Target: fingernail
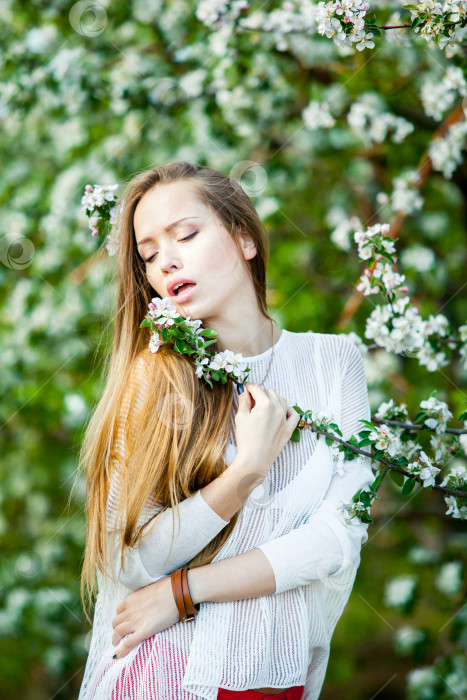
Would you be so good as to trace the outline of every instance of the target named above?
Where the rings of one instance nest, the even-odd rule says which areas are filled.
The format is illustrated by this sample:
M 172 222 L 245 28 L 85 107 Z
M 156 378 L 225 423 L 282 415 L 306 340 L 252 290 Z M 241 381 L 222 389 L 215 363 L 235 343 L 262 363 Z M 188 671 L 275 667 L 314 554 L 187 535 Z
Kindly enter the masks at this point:
M 112 658 L 115 659 L 117 658 L 117 654 L 114 654 Z
M 236 384 L 237 391 L 239 395 L 243 393 L 244 391 L 244 386 L 241 384 Z

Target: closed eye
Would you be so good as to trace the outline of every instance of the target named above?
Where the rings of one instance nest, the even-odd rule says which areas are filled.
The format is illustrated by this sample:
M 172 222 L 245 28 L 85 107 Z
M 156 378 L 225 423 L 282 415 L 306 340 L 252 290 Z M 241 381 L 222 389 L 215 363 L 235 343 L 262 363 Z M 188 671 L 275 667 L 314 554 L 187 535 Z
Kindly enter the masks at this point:
M 195 232 L 186 237 L 182 239 L 179 240 L 181 241 L 185 241 L 194 238 L 199 232 L 199 230 L 196 230 Z M 153 261 L 157 254 L 158 253 L 155 253 L 149 258 L 145 260 L 144 259 L 144 263 L 149 263 Z

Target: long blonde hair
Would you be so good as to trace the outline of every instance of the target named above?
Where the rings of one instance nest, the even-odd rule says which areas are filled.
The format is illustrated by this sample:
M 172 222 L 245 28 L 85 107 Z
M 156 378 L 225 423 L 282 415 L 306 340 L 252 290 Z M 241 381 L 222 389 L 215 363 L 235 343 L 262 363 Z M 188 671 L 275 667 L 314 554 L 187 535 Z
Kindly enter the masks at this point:
M 163 344 L 155 354 L 148 350 L 149 328 L 139 328 L 151 299 L 159 296 L 147 281 L 144 264 L 137 251 L 133 222 L 134 212 L 143 195 L 158 184 L 186 180 L 192 184 L 201 202 L 221 220 L 240 251 L 240 257 L 251 275 L 260 311 L 274 322 L 268 313 L 266 301 L 266 267 L 269 250 L 266 231 L 251 201 L 237 182 L 219 171 L 185 161 L 177 161 L 140 173 L 127 184 L 119 199 L 124 205 L 114 226 L 120 228 L 117 258 L 117 300 L 112 349 L 104 359 L 103 374 L 105 389 L 87 425 L 79 456 L 78 471 L 86 474 L 87 493 L 86 512 L 86 545 L 81 578 L 81 598 L 87 619 L 85 596 L 86 587 L 91 601 L 96 591 L 96 567 L 107 576 L 106 514 L 113 460 L 118 459 L 115 448 L 119 428 L 119 407 L 135 398 L 132 379 L 136 362 L 145 361 L 147 388 L 143 404 L 129 414 L 123 427 L 131 448 L 128 464 L 123 465 L 118 511 L 123 515 L 121 557 L 127 547 L 135 547 L 142 529 L 136 525 L 148 502 L 162 504 L 162 511 L 169 507 L 178 509 L 178 503 L 217 478 L 226 468 L 223 456 L 230 435 L 230 417 L 233 404 L 233 384 L 214 382 L 212 389 L 196 377 L 192 360 L 176 352 L 170 342 Z M 187 566 L 194 567 L 210 563 L 226 541 L 237 521 L 238 512 L 226 526 Z M 257 249 L 256 256 L 246 261 L 242 255 L 238 235 L 243 231 L 250 235 Z M 210 345 L 210 352 L 217 352 L 217 343 Z M 182 430 L 177 428 L 182 424 L 189 426 Z

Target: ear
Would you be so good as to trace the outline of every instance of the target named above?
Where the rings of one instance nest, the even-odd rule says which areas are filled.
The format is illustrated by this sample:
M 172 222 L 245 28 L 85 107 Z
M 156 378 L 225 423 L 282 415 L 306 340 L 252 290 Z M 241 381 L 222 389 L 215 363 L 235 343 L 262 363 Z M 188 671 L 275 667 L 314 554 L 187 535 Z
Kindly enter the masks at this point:
M 244 232 L 239 233 L 239 238 L 244 257 L 246 260 L 254 258 L 257 253 L 257 249 L 255 244 L 251 236 Z

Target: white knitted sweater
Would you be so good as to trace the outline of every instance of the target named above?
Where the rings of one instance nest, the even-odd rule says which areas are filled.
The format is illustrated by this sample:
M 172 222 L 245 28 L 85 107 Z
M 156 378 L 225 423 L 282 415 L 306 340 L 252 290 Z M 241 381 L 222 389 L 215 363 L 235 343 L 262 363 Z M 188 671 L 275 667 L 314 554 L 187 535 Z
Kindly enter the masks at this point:
M 342 501 L 350 501 L 356 491 L 374 481 L 370 457 L 361 457 L 345 463 L 343 472 L 334 466 L 330 446 L 314 433 L 302 430 L 300 443 L 289 441 L 275 461 L 265 481 L 253 491 L 241 509 L 236 526 L 214 562 L 259 547 L 267 557 L 275 573 L 276 591 L 271 595 L 231 601 L 201 603 L 198 615 L 190 623 L 179 622 L 146 640 L 121 659 L 113 660 L 112 623 L 117 606 L 132 590 L 151 584 L 189 561 L 228 524 L 206 503 L 200 491 L 180 503 L 180 530 L 177 515 L 172 549 L 172 511 L 168 508 L 136 548 L 128 549 L 123 571 L 117 555 L 113 560 L 118 581 L 98 575 L 99 586 L 89 653 L 78 700 L 215 700 L 219 687 L 237 690 L 305 685 L 303 700 L 316 700 L 320 694 L 329 657 L 331 637 L 349 597 L 360 561 L 361 545 L 368 540 L 367 526 L 355 517 L 350 524 L 344 523 L 349 514 L 337 509 Z M 299 333 L 283 330 L 275 345 L 273 362 L 264 386 L 273 388 L 292 405 L 321 412 L 335 419 L 346 438 L 364 428 L 358 419 L 371 419 L 363 362 L 360 352 L 345 336 L 310 332 Z M 248 381 L 260 384 L 267 371 L 272 348 L 258 355 L 245 358 L 251 368 Z M 231 439 L 224 456 L 229 466 L 236 455 L 234 418 L 238 403 L 231 414 Z M 111 517 L 119 478 L 113 478 L 107 511 Z M 119 448 L 124 456 L 126 448 L 120 435 Z M 141 363 L 141 385 L 144 385 L 144 363 Z

